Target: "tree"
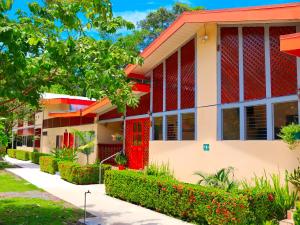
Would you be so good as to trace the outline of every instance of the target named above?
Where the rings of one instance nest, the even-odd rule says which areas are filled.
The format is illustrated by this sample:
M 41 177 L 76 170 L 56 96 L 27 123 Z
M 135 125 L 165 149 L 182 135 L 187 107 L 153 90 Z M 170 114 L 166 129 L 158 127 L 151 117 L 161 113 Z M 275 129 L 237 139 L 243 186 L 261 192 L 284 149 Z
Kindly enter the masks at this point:
M 121 111 L 125 109 L 126 104 L 133 106 L 137 104 L 137 98 L 132 94 L 130 81 L 127 79 L 123 69 L 128 64 L 139 64 L 143 61 L 120 43 L 111 40 L 97 39 L 88 34 L 92 31 L 99 34 L 108 33 L 115 33 L 119 28 L 134 29 L 133 24 L 124 20 L 120 17 L 113 17 L 111 4 L 109 0 L 57 0 L 47 1 L 42 6 L 36 2 L 29 4 L 30 15 L 18 10 L 17 19 L 11 19 L 5 13 L 11 6 L 12 2 L 8 0 L 0 0 L 0 112 L 5 116 L 26 104 L 37 106 L 42 92 L 56 84 L 71 94 L 83 93 L 89 97 L 98 98 L 108 97 Z
M 85 155 L 86 155 L 86 164 L 89 164 L 89 157 L 91 153 L 93 153 L 94 150 L 93 149 L 95 141 L 94 132 L 92 131 L 81 131 L 74 129 L 72 131 L 75 135 L 76 139 L 77 137 L 79 141 L 79 145 L 78 150 Z
M 147 15 L 145 19 L 138 22 L 138 28 L 142 30 L 144 33 L 144 37 L 140 47 L 144 48 L 147 47 L 150 43 L 160 35 L 160 33 L 170 26 L 176 19 L 179 16 L 184 12 L 187 11 L 202 10 L 205 8 L 200 6 L 198 7 L 192 7 L 187 4 L 185 4 L 177 2 L 173 5 L 171 9 L 168 9 L 164 7 L 162 7 L 155 11 L 151 12 Z

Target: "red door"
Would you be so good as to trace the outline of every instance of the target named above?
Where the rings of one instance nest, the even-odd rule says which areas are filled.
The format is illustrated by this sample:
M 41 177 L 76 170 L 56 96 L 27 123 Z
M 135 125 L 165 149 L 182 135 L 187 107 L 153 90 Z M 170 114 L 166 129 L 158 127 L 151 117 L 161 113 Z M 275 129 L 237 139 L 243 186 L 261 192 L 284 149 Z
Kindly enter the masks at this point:
M 132 169 L 143 169 L 146 164 L 147 166 L 149 155 L 149 137 L 150 119 L 148 118 L 142 118 L 144 119 L 140 119 L 130 120 L 126 121 L 126 154 L 128 158 L 128 167 Z

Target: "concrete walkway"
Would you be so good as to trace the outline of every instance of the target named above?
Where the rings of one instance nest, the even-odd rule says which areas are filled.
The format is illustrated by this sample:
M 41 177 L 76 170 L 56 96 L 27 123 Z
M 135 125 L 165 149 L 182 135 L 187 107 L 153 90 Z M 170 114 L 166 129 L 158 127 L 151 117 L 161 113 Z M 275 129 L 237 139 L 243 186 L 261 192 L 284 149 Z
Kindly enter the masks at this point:
M 75 185 L 62 180 L 59 175 L 51 175 L 40 171 L 39 166 L 27 161 L 26 162 L 6 157 L 5 160 L 22 168 L 10 168 L 6 170 L 19 176 L 40 188 L 41 188 L 55 196 L 78 207 L 83 208 L 84 196 L 84 192 L 89 190 L 92 193 L 87 196 L 87 211 L 96 216 L 99 217 L 99 221 L 101 225 L 187 225 L 188 223 L 182 221 L 136 205 L 123 201 L 105 195 L 105 190 L 104 185 Z

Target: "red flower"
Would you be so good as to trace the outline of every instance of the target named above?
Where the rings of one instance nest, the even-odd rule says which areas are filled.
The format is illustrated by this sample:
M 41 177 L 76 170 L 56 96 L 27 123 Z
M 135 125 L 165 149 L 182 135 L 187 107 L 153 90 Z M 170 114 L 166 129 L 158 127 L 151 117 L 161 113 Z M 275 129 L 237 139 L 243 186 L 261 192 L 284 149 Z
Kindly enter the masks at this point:
M 272 201 L 270 202 L 274 201 L 274 197 L 273 194 L 269 193 L 271 194 L 268 194 L 268 197 L 269 201 Z

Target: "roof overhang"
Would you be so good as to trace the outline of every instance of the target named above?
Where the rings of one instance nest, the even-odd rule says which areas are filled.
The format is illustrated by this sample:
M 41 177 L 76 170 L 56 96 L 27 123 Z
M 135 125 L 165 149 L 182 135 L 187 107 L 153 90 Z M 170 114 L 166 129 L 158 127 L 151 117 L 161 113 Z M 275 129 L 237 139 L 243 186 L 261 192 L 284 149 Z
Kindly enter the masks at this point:
M 271 6 L 256 7 L 240 8 L 220 10 L 205 10 L 189 12 L 184 13 L 162 33 L 161 33 L 159 37 L 150 44 L 140 55 L 144 59 L 144 63 L 142 66 L 138 65 L 128 65 L 125 71 L 127 75 L 131 73 L 141 74 L 145 74 L 160 62 L 164 58 L 171 54 L 174 50 L 193 37 L 201 27 L 204 24 L 238 24 L 261 23 L 295 22 L 300 20 L 300 3 L 290 3 L 292 4 L 270 5 Z
M 73 112 L 52 112 L 48 113 L 49 117 L 60 117 L 60 118 L 84 116 L 91 116 L 96 117 L 96 115 L 101 115 L 111 110 L 116 108 L 116 106 L 112 104 L 110 100 L 108 98 L 104 98 L 102 99 L 97 101 L 87 107 L 88 108 L 83 109 Z M 134 94 L 139 97 L 149 93 L 150 91 L 150 85 L 148 84 L 134 84 L 132 88 Z
M 300 57 L 300 33 L 293 33 L 295 34 L 284 35 L 280 36 L 280 50 L 288 54 Z
M 87 105 L 87 106 L 92 104 L 96 101 L 90 100 L 77 99 L 61 98 L 54 98 L 52 99 L 42 99 L 41 102 L 42 104 L 47 105 L 65 104 L 82 105 Z

